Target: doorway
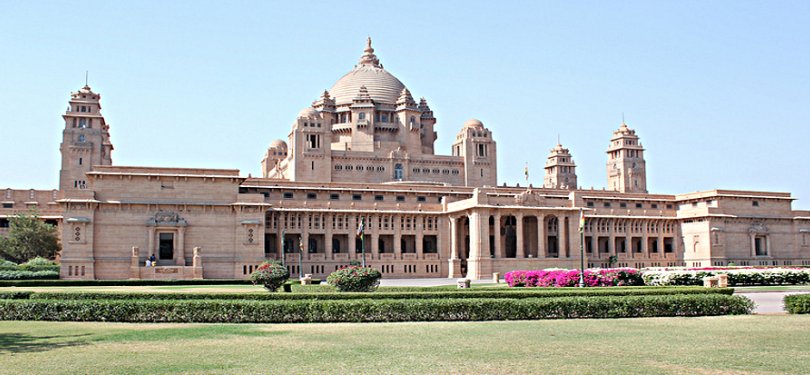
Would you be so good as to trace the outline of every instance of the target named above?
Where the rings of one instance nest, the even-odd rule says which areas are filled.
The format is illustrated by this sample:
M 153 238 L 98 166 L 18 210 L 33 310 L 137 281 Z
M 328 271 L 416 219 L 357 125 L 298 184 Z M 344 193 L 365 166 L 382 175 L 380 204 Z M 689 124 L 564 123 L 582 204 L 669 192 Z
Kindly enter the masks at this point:
M 173 259 L 174 241 L 174 233 L 159 233 L 159 259 L 164 260 Z

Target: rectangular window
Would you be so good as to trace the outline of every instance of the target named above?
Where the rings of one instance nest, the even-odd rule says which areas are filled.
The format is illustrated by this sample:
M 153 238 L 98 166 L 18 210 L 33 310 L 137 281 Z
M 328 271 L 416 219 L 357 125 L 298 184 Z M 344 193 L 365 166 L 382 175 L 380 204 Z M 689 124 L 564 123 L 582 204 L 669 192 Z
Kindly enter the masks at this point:
M 621 203 L 620 204 L 620 208 L 626 208 L 627 206 L 627 204 L 623 202 Z
M 359 194 L 353 194 L 352 196 L 352 200 L 357 201 L 358 201 L 362 200 L 362 196 Z
M 404 202 L 405 200 L 405 196 L 400 195 L 396 197 L 396 201 L 399 202 Z
M 384 200 L 384 196 L 382 195 L 375 195 L 374 200 L 377 201 L 382 201 Z
M 590 202 L 590 201 L 586 203 L 587 207 L 594 207 L 594 202 Z
M 14 204 L 12 203 L 3 203 L 2 206 L 2 208 L 13 208 L 14 206 Z
M 309 200 L 313 200 L 317 199 L 317 197 L 316 193 L 307 193 L 307 199 Z
M 426 197 L 422 196 L 418 196 L 417 198 L 417 202 L 426 202 Z
M 759 206 L 759 202 L 757 201 L 752 201 L 752 205 L 753 207 L 757 207 Z
M 651 207 L 652 209 L 656 209 L 658 208 L 658 204 L 653 203 L 652 205 L 651 203 Z
M 339 200 L 339 194 L 332 193 L 331 195 L 330 193 L 330 200 Z
M 8 228 L 9 226 L 9 220 L 5 218 L 0 218 L 0 228 Z
M 604 202 L 603 206 L 606 208 L 610 208 L 611 207 L 611 203 L 609 202 Z
M 672 209 L 673 207 L 673 205 L 671 204 L 667 204 L 666 207 L 668 209 Z M 656 206 L 655 204 L 656 207 L 652 207 L 654 208 L 657 208 L 657 204 Z
M 294 196 L 292 192 L 284 192 L 283 195 L 283 199 L 293 199 Z
M 643 204 L 641 203 L 636 203 L 635 206 L 635 208 L 643 208 Z

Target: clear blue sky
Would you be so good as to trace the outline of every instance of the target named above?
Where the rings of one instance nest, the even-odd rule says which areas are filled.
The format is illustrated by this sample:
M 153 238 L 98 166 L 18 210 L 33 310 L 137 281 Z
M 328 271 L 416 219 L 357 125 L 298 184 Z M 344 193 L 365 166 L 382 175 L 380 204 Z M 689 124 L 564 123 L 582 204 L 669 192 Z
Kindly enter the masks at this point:
M 0 148 L 4 156 L 0 169 L 0 187 L 51 189 L 57 187 L 62 118 L 70 92 L 80 88 L 89 69 L 91 86 L 102 95 L 103 113 L 111 127 L 114 164 L 125 165 L 234 168 L 258 176 L 263 152 L 273 139 L 286 137 L 294 116 L 355 65 L 369 34 L 383 64 L 418 97 L 425 96 L 438 119 L 437 153 L 449 154 L 451 142 L 466 118 L 480 118 L 493 132 L 499 147 L 499 183 L 523 183 L 523 165 L 528 161 L 533 184 L 542 182 L 542 166 L 558 135 L 577 161 L 580 186 L 605 187 L 605 152 L 612 131 L 619 126 L 623 111 L 647 149 L 648 187 L 654 193 L 681 193 L 718 188 L 790 191 L 799 199 L 794 207 L 809 209 L 810 115 L 810 1 L 546 1 L 268 2 L 177 1 L 163 2 L 57 2 L 0 0 Z

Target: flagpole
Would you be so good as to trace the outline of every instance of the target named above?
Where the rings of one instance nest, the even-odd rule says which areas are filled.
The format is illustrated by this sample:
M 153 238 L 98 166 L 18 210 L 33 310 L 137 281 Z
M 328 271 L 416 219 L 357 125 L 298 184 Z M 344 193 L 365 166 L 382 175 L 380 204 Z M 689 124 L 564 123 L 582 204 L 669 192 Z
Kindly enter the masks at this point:
M 286 243 L 285 238 L 285 232 L 283 229 L 281 234 L 282 238 L 282 257 L 281 262 L 283 267 L 284 266 L 286 269 L 286 251 L 285 247 Z
M 299 238 L 299 279 L 303 277 L 303 251 L 304 247 L 303 242 L 303 236 L 302 234 Z
M 579 287 L 583 289 L 585 285 L 584 280 L 584 273 L 585 269 L 584 262 L 584 213 L 583 209 L 580 209 L 580 252 L 580 268 Z

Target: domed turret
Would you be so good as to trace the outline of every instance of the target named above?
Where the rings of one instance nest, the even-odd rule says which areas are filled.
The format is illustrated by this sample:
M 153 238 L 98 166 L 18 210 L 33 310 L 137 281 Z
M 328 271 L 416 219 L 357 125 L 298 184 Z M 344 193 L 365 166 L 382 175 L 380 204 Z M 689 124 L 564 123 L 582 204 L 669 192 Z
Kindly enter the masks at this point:
M 472 128 L 477 130 L 481 130 L 485 128 L 483 124 L 480 120 L 473 118 L 474 119 L 470 119 L 465 122 L 463 127 L 464 129 L 468 128 Z
M 302 109 L 298 114 L 298 118 L 312 118 L 312 119 L 320 117 L 319 112 L 315 109 L 311 107 L 309 107 Z

